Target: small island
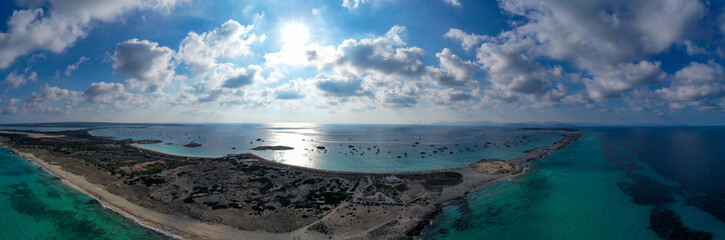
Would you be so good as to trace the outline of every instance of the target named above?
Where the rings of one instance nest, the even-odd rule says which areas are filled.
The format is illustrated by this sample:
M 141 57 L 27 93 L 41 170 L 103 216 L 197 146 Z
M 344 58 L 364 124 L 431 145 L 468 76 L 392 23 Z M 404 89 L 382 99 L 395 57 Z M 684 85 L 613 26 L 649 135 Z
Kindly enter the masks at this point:
M 119 140 L 92 136 L 85 130 L 58 132 L 44 136 L 0 132 L 0 145 L 33 162 L 70 185 L 96 199 L 105 206 L 148 227 L 159 231 L 169 236 L 187 239 L 237 239 L 241 236 L 251 239 L 400 239 L 417 237 L 446 203 L 465 197 L 468 193 L 493 181 L 510 177 L 523 172 L 527 162 L 542 157 L 552 150 L 560 149 L 582 136 L 576 133 L 562 134 L 562 139 L 550 145 L 529 150 L 523 156 L 512 160 L 486 159 L 459 168 L 403 173 L 373 173 L 333 171 L 300 167 L 267 160 L 251 153 L 233 154 L 216 158 L 189 157 L 161 153 L 139 148 L 134 140 Z M 275 151 L 285 146 L 267 146 Z
M 198 143 L 192 142 L 184 145 L 183 146 L 183 147 L 192 148 L 199 147 L 203 145 Z
M 162 141 L 153 139 L 143 139 L 145 140 L 141 140 L 135 141 L 135 143 L 140 144 L 149 144 L 162 143 Z

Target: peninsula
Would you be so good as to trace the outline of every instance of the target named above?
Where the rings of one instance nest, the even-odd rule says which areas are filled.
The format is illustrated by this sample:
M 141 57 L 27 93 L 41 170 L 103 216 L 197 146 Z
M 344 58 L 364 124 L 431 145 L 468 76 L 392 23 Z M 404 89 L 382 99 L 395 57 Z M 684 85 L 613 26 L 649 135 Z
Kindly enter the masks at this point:
M 145 226 L 171 236 L 187 239 L 318 239 L 322 238 L 343 239 L 395 239 L 416 237 L 437 213 L 443 203 L 463 197 L 469 192 L 492 181 L 522 173 L 526 162 L 542 157 L 552 150 L 560 149 L 582 136 L 576 133 L 563 134 L 561 139 L 551 145 L 528 150 L 524 156 L 512 160 L 486 159 L 460 168 L 404 173 L 365 173 L 332 171 L 300 167 L 267 160 L 250 153 L 236 154 L 218 158 L 205 158 L 171 155 L 138 148 L 134 145 L 156 141 L 118 140 L 90 135 L 86 129 L 48 134 L 13 132 L 0 132 L 0 145 L 35 163 L 68 184 L 96 199 L 105 206 Z

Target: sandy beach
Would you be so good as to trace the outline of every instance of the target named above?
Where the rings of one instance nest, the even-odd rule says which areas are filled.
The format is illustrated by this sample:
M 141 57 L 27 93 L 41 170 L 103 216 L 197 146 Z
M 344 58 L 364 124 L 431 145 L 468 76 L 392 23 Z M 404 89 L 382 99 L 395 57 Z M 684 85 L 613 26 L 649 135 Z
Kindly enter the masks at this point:
M 206 223 L 186 217 L 164 214 L 143 207 L 133 203 L 118 195 L 108 192 L 101 186 L 90 182 L 85 178 L 66 171 L 59 166 L 50 164 L 37 157 L 32 154 L 28 153 L 19 152 L 11 148 L 8 148 L 13 152 L 22 157 L 31 161 L 42 168 L 49 173 L 61 179 L 63 183 L 78 190 L 91 197 L 99 201 L 103 206 L 128 218 L 138 223 L 143 226 L 171 237 L 181 239 L 289 239 L 297 237 L 299 239 L 316 239 L 321 236 L 308 233 L 304 234 L 299 231 L 288 233 L 273 233 L 246 231 L 219 224 L 212 224 Z

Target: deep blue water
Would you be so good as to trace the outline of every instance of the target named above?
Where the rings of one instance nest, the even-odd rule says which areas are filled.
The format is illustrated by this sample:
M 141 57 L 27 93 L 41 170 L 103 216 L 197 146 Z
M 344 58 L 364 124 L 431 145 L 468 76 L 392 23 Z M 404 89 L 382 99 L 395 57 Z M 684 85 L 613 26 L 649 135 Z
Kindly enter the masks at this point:
M 679 183 L 688 190 L 714 196 L 721 199 L 725 199 L 725 127 L 674 127 L 672 128 L 612 128 L 606 130 L 606 136 L 614 145 L 623 146 L 639 160 L 645 163 L 662 175 Z

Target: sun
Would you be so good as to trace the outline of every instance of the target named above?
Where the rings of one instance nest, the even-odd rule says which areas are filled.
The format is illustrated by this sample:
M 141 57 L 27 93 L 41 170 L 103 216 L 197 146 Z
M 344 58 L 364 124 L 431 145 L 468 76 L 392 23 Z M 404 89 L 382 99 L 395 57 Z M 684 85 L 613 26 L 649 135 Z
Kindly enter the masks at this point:
M 288 45 L 302 45 L 309 40 L 309 35 L 308 28 L 304 24 L 300 23 L 288 23 L 283 26 L 282 32 L 282 40 L 283 44 Z

